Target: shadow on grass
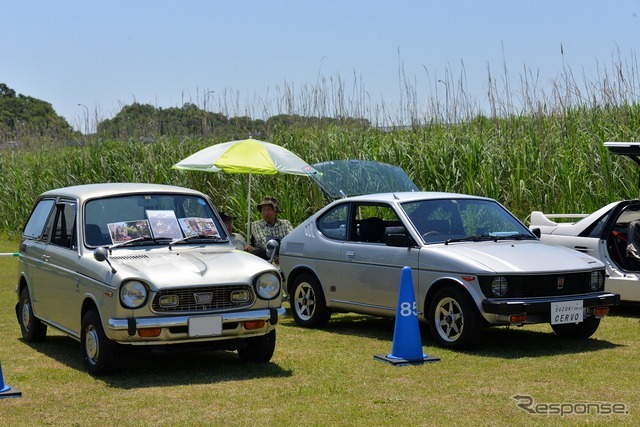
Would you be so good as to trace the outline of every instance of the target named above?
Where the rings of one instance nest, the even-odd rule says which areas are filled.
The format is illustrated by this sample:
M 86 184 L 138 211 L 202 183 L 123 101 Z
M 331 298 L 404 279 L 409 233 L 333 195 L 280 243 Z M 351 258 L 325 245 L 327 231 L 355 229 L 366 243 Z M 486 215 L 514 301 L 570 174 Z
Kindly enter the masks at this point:
M 549 327 L 548 331 L 532 330 L 528 328 L 535 327 L 539 329 L 542 325 L 519 327 L 491 327 L 483 329 L 483 337 L 475 349 L 468 351 L 460 351 L 466 354 L 508 359 L 514 359 L 526 357 L 541 357 L 597 351 L 619 347 L 620 345 L 603 339 L 599 339 L 597 333 L 594 337 L 587 339 L 572 339 L 557 336 Z M 393 343 L 395 319 L 384 318 L 355 314 L 334 314 L 327 326 L 321 329 L 329 333 L 362 336 L 372 339 L 389 342 L 389 349 Z M 420 328 L 422 345 L 431 347 L 438 348 L 429 331 L 429 326 L 421 321 Z M 290 321 L 286 324 L 296 328 L 294 321 Z
M 224 351 L 154 352 L 142 350 L 124 350 L 121 359 L 121 365 L 115 373 L 98 378 L 112 387 L 128 389 L 196 384 L 205 384 L 261 378 L 279 378 L 292 376 L 292 371 L 283 369 L 275 363 L 254 363 L 241 361 L 236 352 Z M 44 342 L 26 344 L 35 350 L 71 368 L 81 371 L 85 371 L 82 359 L 80 344 L 73 339 L 63 336 L 48 336 Z
M 610 313 L 611 316 L 615 316 L 640 319 L 640 302 L 624 302 L 619 305 L 611 308 Z

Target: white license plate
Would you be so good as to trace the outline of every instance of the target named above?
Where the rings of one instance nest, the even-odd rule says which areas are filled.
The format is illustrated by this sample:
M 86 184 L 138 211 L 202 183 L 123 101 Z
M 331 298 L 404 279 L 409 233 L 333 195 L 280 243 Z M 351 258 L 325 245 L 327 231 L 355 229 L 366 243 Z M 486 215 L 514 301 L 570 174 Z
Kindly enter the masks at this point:
M 572 301 L 551 303 L 551 324 L 560 324 L 577 323 L 583 321 L 583 300 L 578 301 Z
M 205 317 L 190 317 L 188 323 L 188 332 L 190 337 L 196 337 L 220 335 L 222 334 L 222 316 L 207 316 Z

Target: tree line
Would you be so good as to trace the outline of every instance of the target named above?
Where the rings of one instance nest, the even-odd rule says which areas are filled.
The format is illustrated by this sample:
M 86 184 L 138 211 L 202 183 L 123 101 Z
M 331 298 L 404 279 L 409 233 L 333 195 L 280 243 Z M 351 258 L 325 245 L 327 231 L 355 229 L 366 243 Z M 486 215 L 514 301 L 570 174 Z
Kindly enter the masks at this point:
M 280 114 L 264 120 L 247 117 L 228 117 L 223 114 L 205 110 L 192 103 L 186 103 L 181 107 L 164 108 L 135 102 L 125 106 L 112 118 L 99 121 L 96 126 L 96 132 L 92 135 L 83 135 L 71 127 L 65 118 L 57 114 L 50 103 L 32 97 L 19 94 L 4 83 L 0 83 L 0 143 L 13 142 L 33 142 L 44 138 L 54 141 L 69 143 L 88 137 L 105 140 L 123 140 L 140 139 L 144 141 L 150 141 L 162 136 L 199 136 L 224 139 L 240 139 L 252 136 L 256 138 L 264 137 L 273 129 L 299 126 L 308 127 L 320 127 L 332 125 L 359 125 L 369 127 L 369 123 L 367 119 L 305 117 L 293 114 Z

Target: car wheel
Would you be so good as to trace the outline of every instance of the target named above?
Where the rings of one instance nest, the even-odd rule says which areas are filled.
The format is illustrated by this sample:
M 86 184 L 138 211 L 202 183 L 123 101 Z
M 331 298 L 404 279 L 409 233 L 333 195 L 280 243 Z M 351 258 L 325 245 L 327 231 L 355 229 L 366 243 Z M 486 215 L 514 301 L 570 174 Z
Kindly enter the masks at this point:
M 591 337 L 595 333 L 599 326 L 601 319 L 591 316 L 586 318 L 583 322 L 574 324 L 561 324 L 551 325 L 552 328 L 556 335 L 569 338 L 584 339 Z
M 241 360 L 252 362 L 265 363 L 270 361 L 274 353 L 276 342 L 276 331 L 275 329 L 270 332 L 260 337 L 249 338 L 247 341 L 247 347 L 238 349 L 238 354 Z
M 28 288 L 24 287 L 20 294 L 20 298 L 17 313 L 23 339 L 27 342 L 40 342 L 45 339 L 47 330 L 47 325 L 38 320 L 34 315 Z
M 482 328 L 481 319 L 470 297 L 462 290 L 450 287 L 445 287 L 437 292 L 431 302 L 429 312 L 429 325 L 433 336 L 439 346 L 458 349 L 468 349 L 474 347 L 480 339 L 482 334 Z
M 115 370 L 118 350 L 117 344 L 107 338 L 104 332 L 98 312 L 94 310 L 89 310 L 83 317 L 82 322 L 81 341 L 83 356 L 85 367 L 90 374 L 96 376 L 105 375 Z
M 293 283 L 293 291 L 289 298 L 294 319 L 297 325 L 308 327 L 320 327 L 326 325 L 330 318 L 331 312 L 327 307 L 322 289 L 316 278 L 308 274 L 304 274 L 297 277 Z

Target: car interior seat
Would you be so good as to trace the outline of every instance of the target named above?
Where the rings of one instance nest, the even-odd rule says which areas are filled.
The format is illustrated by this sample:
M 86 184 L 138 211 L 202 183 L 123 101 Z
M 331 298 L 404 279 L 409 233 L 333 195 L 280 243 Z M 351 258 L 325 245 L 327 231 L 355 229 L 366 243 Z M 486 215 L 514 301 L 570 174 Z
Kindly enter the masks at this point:
M 99 246 L 105 244 L 102 232 L 100 228 L 97 224 L 86 224 L 85 231 L 87 244 L 91 246 Z
M 386 229 L 385 221 L 378 217 L 370 217 L 361 221 L 359 227 L 359 234 L 360 240 L 367 242 L 381 242 Z
M 627 245 L 625 254 L 627 259 L 628 267 L 634 270 L 640 270 L 640 221 L 636 220 L 629 222 L 626 241 Z

